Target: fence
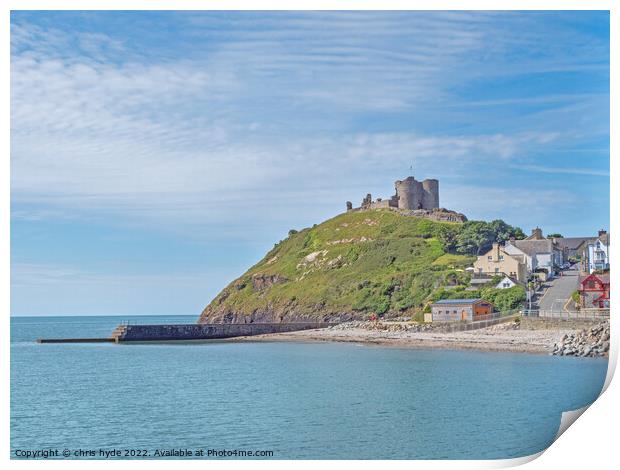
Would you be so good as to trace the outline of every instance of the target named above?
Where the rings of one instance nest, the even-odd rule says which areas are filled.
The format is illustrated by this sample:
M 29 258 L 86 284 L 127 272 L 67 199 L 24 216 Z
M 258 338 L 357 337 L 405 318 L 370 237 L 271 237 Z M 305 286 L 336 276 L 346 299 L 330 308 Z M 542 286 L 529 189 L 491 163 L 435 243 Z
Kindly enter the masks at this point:
M 608 320 L 610 317 L 610 309 L 579 309 L 581 310 L 568 312 L 564 311 L 536 310 L 523 310 L 523 316 L 565 320 Z
M 521 312 L 520 308 L 502 312 L 496 312 L 491 314 L 483 315 L 475 315 L 473 322 L 489 320 L 506 317 L 508 316 L 512 316 Z
M 465 322 L 441 323 L 439 324 L 434 322 L 440 330 L 445 332 L 468 331 L 480 329 L 506 322 L 513 321 L 520 316 L 520 313 L 509 313 L 505 314 L 494 314 L 482 316 L 489 318 L 478 319 L 471 322 Z

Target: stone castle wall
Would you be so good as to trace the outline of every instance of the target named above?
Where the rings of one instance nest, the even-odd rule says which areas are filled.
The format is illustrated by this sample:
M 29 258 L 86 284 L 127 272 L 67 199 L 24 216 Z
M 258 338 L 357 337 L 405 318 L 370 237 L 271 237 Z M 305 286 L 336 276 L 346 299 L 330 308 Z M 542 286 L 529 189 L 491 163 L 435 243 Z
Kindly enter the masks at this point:
M 373 201 L 371 194 L 367 194 L 362 201 L 360 209 L 397 208 L 403 210 L 422 210 L 431 211 L 439 209 L 439 182 L 435 179 L 427 179 L 422 181 L 418 181 L 412 176 L 402 180 L 395 181 L 395 188 L 396 194 L 387 199 L 383 199 L 379 198 Z M 352 202 L 347 201 L 347 210 L 353 210 Z

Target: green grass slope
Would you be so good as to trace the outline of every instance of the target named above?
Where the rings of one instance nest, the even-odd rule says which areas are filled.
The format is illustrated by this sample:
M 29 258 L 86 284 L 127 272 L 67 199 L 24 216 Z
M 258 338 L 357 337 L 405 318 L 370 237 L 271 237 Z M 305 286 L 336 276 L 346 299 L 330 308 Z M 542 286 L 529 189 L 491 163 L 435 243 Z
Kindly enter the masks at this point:
M 460 285 L 459 291 L 468 279 L 463 269 L 474 261 L 476 257 L 446 253 L 442 240 L 446 239 L 446 233 L 457 233 L 461 224 L 436 221 L 403 215 L 392 210 L 374 210 L 344 213 L 319 225 L 296 232 L 277 244 L 262 260 L 225 288 L 203 311 L 199 322 L 297 321 L 366 318 L 372 314 L 391 316 L 412 315 L 420 311 L 436 292 Z

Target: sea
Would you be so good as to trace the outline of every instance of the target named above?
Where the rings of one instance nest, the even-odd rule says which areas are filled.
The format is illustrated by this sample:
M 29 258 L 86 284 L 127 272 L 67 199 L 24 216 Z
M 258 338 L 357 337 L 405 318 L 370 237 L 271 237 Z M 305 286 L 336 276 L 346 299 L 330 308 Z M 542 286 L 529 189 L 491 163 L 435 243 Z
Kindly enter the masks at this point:
M 453 350 L 422 350 L 323 342 L 251 342 L 217 341 L 193 343 L 127 344 L 100 343 L 80 344 L 37 344 L 37 337 L 107 337 L 122 320 L 134 323 L 194 323 L 196 316 L 144 317 L 90 316 L 66 317 L 11 317 L 11 385 L 10 436 L 11 458 L 105 459 L 109 458 L 270 459 L 502 459 L 531 455 L 547 448 L 556 436 L 562 413 L 592 404 L 602 390 L 608 365 L 607 359 Z

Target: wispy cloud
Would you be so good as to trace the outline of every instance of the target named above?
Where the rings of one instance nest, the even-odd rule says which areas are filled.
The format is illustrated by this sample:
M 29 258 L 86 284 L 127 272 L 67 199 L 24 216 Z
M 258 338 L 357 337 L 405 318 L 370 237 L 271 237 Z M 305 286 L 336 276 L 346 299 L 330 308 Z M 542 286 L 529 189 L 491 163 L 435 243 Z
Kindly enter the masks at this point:
M 589 169 L 590 168 L 571 168 L 553 167 L 549 167 L 534 165 L 514 165 L 510 167 L 517 170 L 555 174 L 570 174 L 588 176 L 596 176 L 609 177 L 610 175 L 609 171 Z
M 410 113 L 418 109 L 435 113 L 446 104 L 464 102 L 449 95 L 451 85 L 473 79 L 467 69 L 482 59 L 480 51 L 495 34 L 495 15 L 456 13 L 415 16 L 380 13 L 370 16 L 354 12 L 338 14 L 295 14 L 289 17 L 239 17 L 233 24 L 234 34 L 220 26 L 229 22 L 218 15 L 181 18 L 191 39 L 207 34 L 214 41 L 204 52 L 193 47 L 179 58 L 145 61 L 136 56 L 129 42 L 100 32 L 69 32 L 18 22 L 12 25 L 12 189 L 14 201 L 135 213 L 140 217 L 224 218 L 234 210 L 256 211 L 266 200 L 288 201 L 287 213 L 298 208 L 300 201 L 315 199 L 321 186 L 346 187 L 355 179 L 360 192 L 378 167 L 389 179 L 398 176 L 413 164 L 417 171 L 433 175 L 466 174 L 479 165 L 492 165 L 495 160 L 510 160 L 566 138 L 555 129 L 505 129 L 499 132 L 454 133 L 449 127 L 438 132 L 420 132 L 408 126 L 398 131 L 358 131 L 346 123 L 352 115 L 379 112 Z M 515 46 L 503 39 L 494 47 L 508 48 Z M 561 96 L 562 105 L 573 102 L 567 94 Z M 530 98 L 554 103 L 551 98 Z M 582 93 L 572 100 L 588 98 Z

